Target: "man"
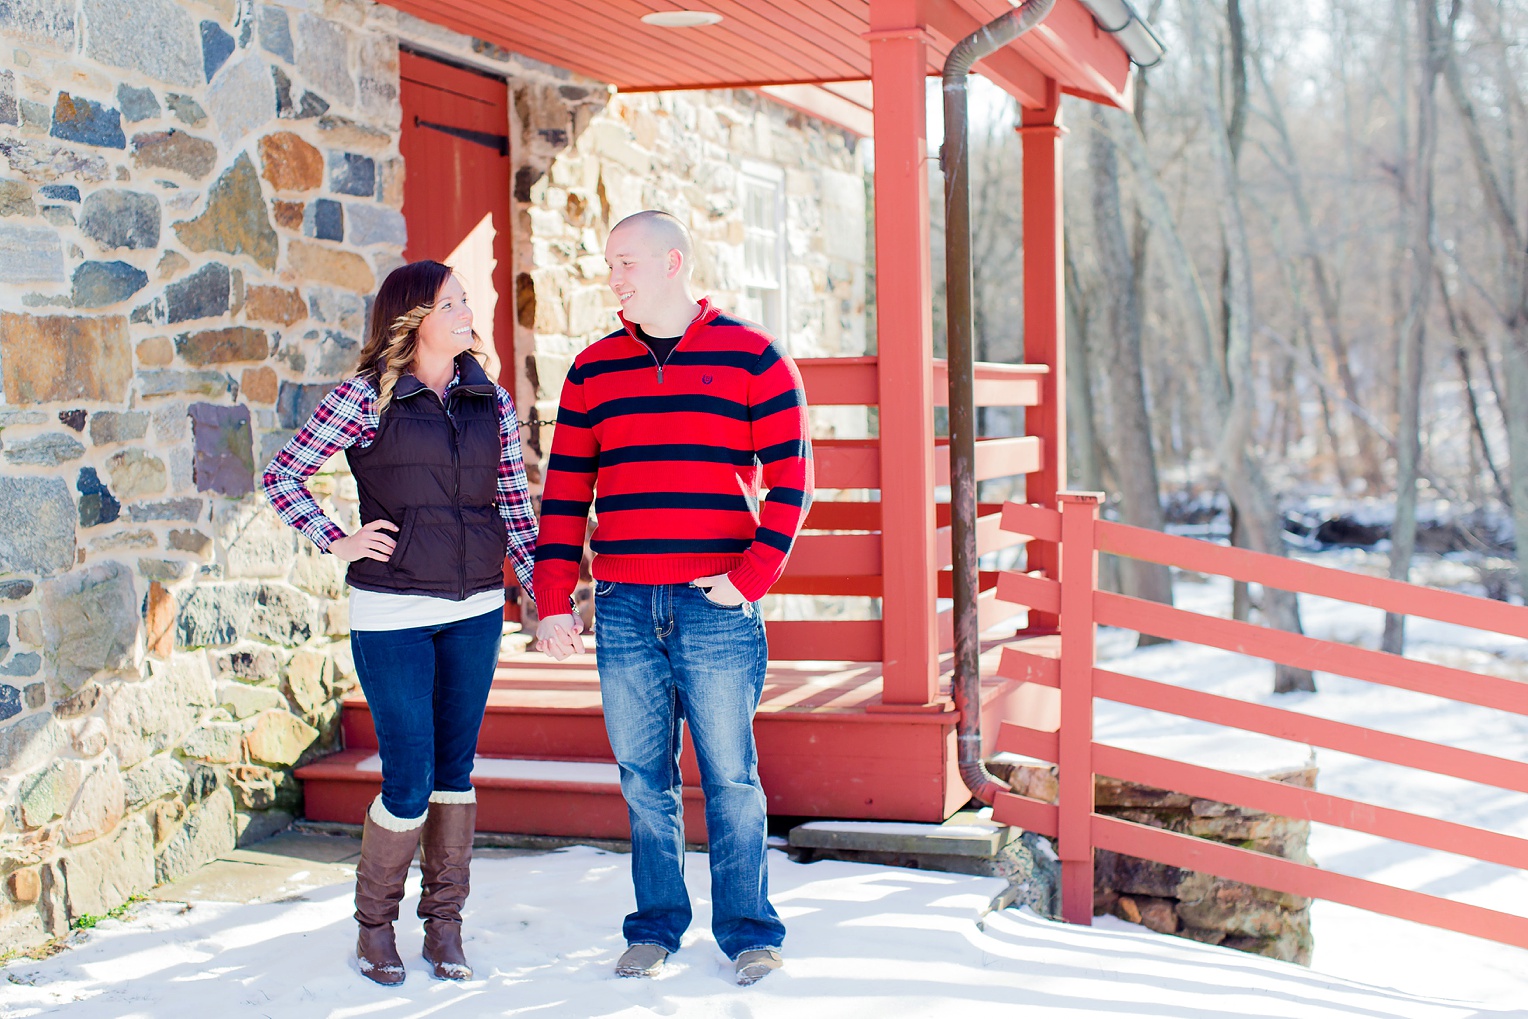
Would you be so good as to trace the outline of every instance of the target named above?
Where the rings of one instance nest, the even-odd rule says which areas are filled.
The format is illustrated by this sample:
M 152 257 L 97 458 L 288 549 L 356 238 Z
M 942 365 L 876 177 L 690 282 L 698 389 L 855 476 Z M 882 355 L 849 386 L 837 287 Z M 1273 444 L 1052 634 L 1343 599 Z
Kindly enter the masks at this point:
M 766 800 L 758 778 L 752 720 L 763 690 L 767 652 L 763 623 L 756 603 L 780 576 L 813 492 L 813 477 L 804 394 L 796 367 L 770 335 L 691 295 L 692 244 L 685 228 L 667 213 L 648 211 L 629 216 L 612 229 L 606 247 L 610 286 L 620 302 L 623 328 L 593 344 L 577 356 L 564 384 L 544 489 L 533 587 L 540 618 L 536 646 L 559 661 L 585 649 L 570 608 L 592 499 L 598 522 L 591 540 L 598 626 L 597 659 L 605 719 L 630 816 L 637 909 L 623 923 L 628 947 L 616 966 L 621 976 L 653 976 L 680 944 L 692 912 L 683 879 L 682 789 L 678 762 L 683 721 L 691 726 L 705 793 L 715 936 L 745 986 L 780 966 L 784 928 L 767 895 Z

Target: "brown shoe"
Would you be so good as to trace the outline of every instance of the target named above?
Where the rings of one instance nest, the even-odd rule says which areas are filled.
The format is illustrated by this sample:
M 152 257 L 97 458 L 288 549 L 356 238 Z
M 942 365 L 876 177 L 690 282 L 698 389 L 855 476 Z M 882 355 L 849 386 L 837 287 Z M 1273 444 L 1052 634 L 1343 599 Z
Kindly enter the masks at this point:
M 432 964 L 437 980 L 470 980 L 473 973 L 464 956 L 461 937 L 461 911 L 470 889 L 469 874 L 475 828 L 476 802 L 441 801 L 432 797 L 422 836 L 422 892 L 417 914 L 425 921 L 423 957 Z M 436 793 L 440 796 L 472 795 Z
M 372 811 L 368 812 L 363 828 L 361 855 L 356 870 L 355 915 L 359 928 L 357 959 L 362 974 L 379 984 L 394 985 L 403 982 L 406 972 L 395 946 L 393 923 L 397 918 L 409 867 L 420 841 L 421 825 L 401 832 L 377 823 Z M 397 820 L 383 810 L 384 819 Z

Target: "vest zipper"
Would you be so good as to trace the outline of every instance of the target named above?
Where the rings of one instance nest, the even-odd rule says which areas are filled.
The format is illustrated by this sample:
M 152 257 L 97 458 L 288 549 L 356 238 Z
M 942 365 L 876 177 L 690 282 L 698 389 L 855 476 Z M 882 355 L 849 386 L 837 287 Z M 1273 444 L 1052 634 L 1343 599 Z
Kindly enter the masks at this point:
M 465 524 L 460 502 L 460 467 L 459 434 L 456 420 L 443 399 L 442 406 L 450 428 L 453 471 L 453 486 L 452 501 L 458 524 L 459 552 L 458 557 L 459 573 L 458 600 L 465 600 Z

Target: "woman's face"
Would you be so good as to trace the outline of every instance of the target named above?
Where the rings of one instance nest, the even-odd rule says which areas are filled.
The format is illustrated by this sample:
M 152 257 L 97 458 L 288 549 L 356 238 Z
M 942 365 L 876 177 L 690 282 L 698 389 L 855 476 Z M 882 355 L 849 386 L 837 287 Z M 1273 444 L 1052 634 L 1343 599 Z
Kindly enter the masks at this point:
M 419 355 L 441 355 L 453 357 L 472 348 L 475 342 L 472 333 L 473 313 L 468 304 L 467 296 L 459 279 L 453 274 L 444 282 L 436 296 L 434 309 L 421 322 L 417 330 L 416 347 Z

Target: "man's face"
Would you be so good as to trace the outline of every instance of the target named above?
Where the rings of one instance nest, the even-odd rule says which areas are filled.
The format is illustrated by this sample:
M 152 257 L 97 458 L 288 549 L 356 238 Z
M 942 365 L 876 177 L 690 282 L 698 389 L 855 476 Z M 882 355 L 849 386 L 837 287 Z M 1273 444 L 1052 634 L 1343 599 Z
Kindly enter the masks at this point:
M 620 302 L 623 313 L 629 322 L 644 324 L 659 315 L 675 285 L 672 253 L 664 250 L 642 229 L 627 228 L 614 231 L 607 240 L 605 256 L 610 272 L 608 284 Z

